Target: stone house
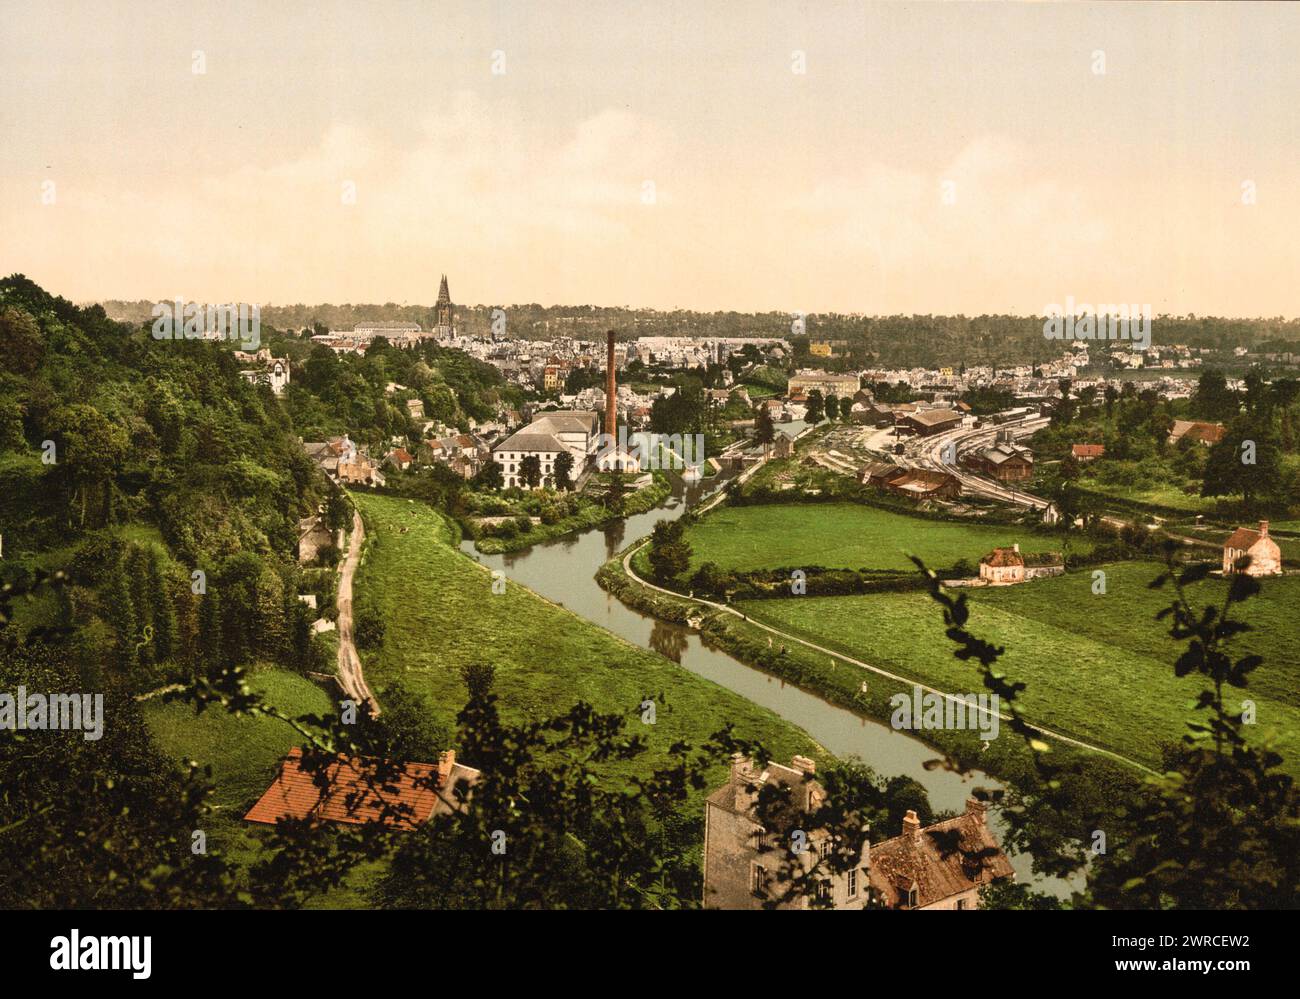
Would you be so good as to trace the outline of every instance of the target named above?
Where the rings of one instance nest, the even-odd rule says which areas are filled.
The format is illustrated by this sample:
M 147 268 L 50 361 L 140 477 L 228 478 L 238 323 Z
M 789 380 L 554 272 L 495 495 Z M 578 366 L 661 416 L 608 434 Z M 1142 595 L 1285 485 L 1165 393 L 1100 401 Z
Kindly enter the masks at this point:
M 1226 432 L 1225 428 L 1222 424 L 1199 421 L 1175 420 L 1168 437 L 1171 444 L 1178 444 L 1182 439 L 1186 438 L 1202 445 L 1211 445 L 1222 440 Z
M 1026 562 L 1020 552 L 1018 542 L 1010 548 L 996 548 L 990 553 L 982 557 L 979 564 L 979 578 L 990 585 L 1007 585 L 1024 582 L 1026 578 Z
M 320 514 L 300 520 L 298 524 L 298 561 L 304 564 L 316 561 L 321 550 L 336 542 Z
M 385 476 L 376 464 L 364 455 L 357 455 L 353 460 L 349 461 L 340 460 L 337 467 L 337 477 L 339 482 L 346 485 L 384 486 L 385 482 Z
M 808 893 L 786 895 L 777 874 L 789 860 L 808 872 L 831 850 L 829 832 L 808 821 L 825 802 L 825 790 L 815 778 L 814 761 L 796 755 L 788 767 L 772 762 L 761 771 L 748 759 L 738 754 L 733 759 L 729 780 L 706 798 L 703 863 L 704 907 L 724 909 L 809 909 L 812 899 Z M 970 798 L 965 814 L 922 828 L 914 810 L 906 812 L 901 835 L 876 843 L 864 842 L 858 863 L 841 873 L 825 869 L 813 890 L 834 909 L 976 909 L 980 887 L 998 880 L 1016 876 L 987 825 L 985 804 Z M 760 788 L 772 784 L 788 792 L 788 806 L 781 825 L 806 832 L 807 850 L 793 855 L 785 834 L 767 830 L 759 823 L 756 802 Z
M 871 907 L 893 909 L 968 910 L 978 909 L 980 888 L 995 881 L 1015 878 L 1015 873 L 987 824 L 986 803 L 970 797 L 962 815 L 922 828 L 916 813 L 910 809 L 904 816 L 901 836 L 871 845 L 869 859 Z
M 1278 575 L 1282 572 L 1280 547 L 1269 535 L 1269 521 L 1261 520 L 1258 531 L 1246 528 L 1239 528 L 1225 541 L 1223 549 L 1223 573 L 1230 574 L 1237 572 L 1236 561 L 1244 556 L 1249 556 L 1251 561 L 1244 571 L 1246 575 L 1257 576 Z
M 729 780 L 706 799 L 703 863 L 704 907 L 726 909 L 760 909 L 772 904 L 781 909 L 808 909 L 811 901 L 806 895 L 776 900 L 782 890 L 778 882 L 778 871 L 785 858 L 797 856 L 796 862 L 808 871 L 828 846 L 829 835 L 825 830 L 807 829 L 807 851 L 793 856 L 784 833 L 765 830 L 758 820 L 757 805 L 759 790 L 769 784 L 789 791 L 789 805 L 785 823 L 792 829 L 802 829 L 801 820 L 818 811 L 825 799 L 825 790 L 815 778 L 815 762 L 796 755 L 788 767 L 771 761 L 761 772 L 750 759 L 738 754 L 733 758 Z M 864 843 L 861 864 L 837 875 L 828 871 L 815 890 L 831 900 L 834 908 L 865 909 L 869 896 L 867 876 L 869 846 Z

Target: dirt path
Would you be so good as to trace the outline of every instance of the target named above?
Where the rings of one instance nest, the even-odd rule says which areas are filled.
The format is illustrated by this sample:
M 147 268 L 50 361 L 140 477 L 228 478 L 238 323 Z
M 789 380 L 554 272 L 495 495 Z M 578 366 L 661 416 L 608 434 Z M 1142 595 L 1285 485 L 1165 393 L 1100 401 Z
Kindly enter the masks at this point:
M 678 593 L 651 583 L 638 576 L 631 566 L 633 556 L 649 542 L 648 538 L 627 553 L 623 560 L 623 567 L 628 576 L 642 586 L 655 591 L 731 614 L 757 627 L 777 636 L 898 682 L 919 687 L 923 690 L 948 699 L 959 700 L 963 699 L 914 680 L 888 671 L 855 658 L 808 641 L 748 617 L 730 606 Z M 1046 737 L 1109 757 L 1149 774 L 1155 774 L 1153 770 L 1132 759 L 1098 746 L 1070 737 L 1033 724 L 1034 731 Z M 998 717 L 1004 721 L 1011 721 L 1009 716 L 998 711 Z
M 353 580 L 364 539 L 364 526 L 359 513 L 354 513 L 352 534 L 340 577 L 337 595 L 338 617 L 337 623 L 339 642 L 337 664 L 338 682 L 346 695 L 360 705 L 367 705 L 372 716 L 377 717 L 380 713 L 378 704 L 364 678 L 361 662 L 355 647 L 353 635 Z

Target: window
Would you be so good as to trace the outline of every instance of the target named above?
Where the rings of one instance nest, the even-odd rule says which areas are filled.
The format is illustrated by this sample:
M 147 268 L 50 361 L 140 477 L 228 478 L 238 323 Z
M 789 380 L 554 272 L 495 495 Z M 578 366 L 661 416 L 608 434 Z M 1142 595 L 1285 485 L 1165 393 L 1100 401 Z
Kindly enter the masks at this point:
M 908 906 L 911 908 L 916 908 L 918 901 L 918 894 L 917 889 L 914 887 L 909 890 L 908 897 Z
M 850 898 L 855 898 L 857 895 L 857 877 L 858 873 L 856 869 L 852 869 L 847 872 L 847 893 Z
M 832 899 L 832 885 L 830 880 L 825 879 L 818 881 L 817 888 L 817 896 L 819 900 L 828 901 Z
M 963 910 L 967 909 L 967 900 L 964 898 L 959 898 L 956 902 L 956 910 Z
M 768 873 L 765 868 L 757 864 L 753 864 L 751 872 L 751 890 L 754 895 L 760 897 L 766 897 L 768 886 Z

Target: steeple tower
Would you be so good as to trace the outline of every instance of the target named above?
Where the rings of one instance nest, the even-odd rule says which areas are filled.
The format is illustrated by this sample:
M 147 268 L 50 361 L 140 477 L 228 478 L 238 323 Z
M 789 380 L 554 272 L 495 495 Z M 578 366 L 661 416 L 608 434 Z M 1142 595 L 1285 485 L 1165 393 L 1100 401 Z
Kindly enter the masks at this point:
M 441 282 L 436 307 L 436 332 L 439 338 L 450 338 L 454 336 L 454 314 L 450 296 L 447 278 L 445 274 L 441 276 Z

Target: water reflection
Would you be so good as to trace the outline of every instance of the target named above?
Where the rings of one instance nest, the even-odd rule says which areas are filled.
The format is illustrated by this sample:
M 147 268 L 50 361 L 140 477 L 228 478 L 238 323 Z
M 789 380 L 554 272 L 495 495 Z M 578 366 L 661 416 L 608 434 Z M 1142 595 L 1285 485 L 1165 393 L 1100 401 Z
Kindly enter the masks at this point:
M 655 620 L 652 626 L 649 638 L 649 645 L 654 651 L 680 665 L 688 644 L 688 636 L 684 627 L 673 623 Z

